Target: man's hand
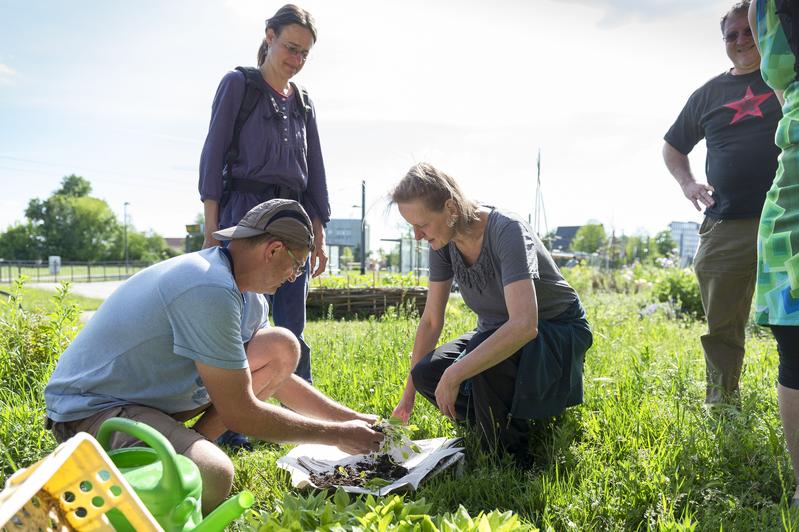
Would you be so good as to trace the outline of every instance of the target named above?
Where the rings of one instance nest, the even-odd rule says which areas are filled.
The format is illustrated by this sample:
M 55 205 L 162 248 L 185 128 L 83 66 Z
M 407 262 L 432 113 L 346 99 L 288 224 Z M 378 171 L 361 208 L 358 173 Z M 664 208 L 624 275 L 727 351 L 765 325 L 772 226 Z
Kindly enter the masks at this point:
M 363 421 L 369 424 L 370 426 L 375 424 L 379 420 L 379 416 L 372 414 L 356 413 L 353 419 Z
M 379 450 L 382 441 L 384 437 L 382 433 L 372 430 L 370 424 L 362 420 L 352 420 L 340 423 L 341 430 L 336 446 L 341 450 L 349 454 L 365 454 Z
M 312 277 L 317 277 L 325 271 L 328 260 L 326 253 L 325 230 L 322 224 L 319 220 L 313 220 L 314 242 L 314 249 L 310 258 L 310 268 L 312 273 Z
M 693 182 L 689 182 L 681 187 L 685 197 L 692 202 L 697 211 L 701 211 L 700 203 L 707 208 L 712 207 L 715 203 L 712 194 L 714 192 L 714 188 L 710 185 Z

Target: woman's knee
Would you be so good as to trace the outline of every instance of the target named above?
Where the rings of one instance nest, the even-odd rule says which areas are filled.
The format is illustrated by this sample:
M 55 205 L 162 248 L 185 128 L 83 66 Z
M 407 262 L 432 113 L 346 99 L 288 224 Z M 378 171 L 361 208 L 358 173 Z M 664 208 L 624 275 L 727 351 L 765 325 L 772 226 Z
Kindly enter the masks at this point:
M 433 365 L 431 362 L 431 354 L 428 354 L 416 363 L 410 372 L 411 377 L 415 388 L 420 391 L 428 389 L 432 384 L 434 389 L 440 377 L 433 372 Z

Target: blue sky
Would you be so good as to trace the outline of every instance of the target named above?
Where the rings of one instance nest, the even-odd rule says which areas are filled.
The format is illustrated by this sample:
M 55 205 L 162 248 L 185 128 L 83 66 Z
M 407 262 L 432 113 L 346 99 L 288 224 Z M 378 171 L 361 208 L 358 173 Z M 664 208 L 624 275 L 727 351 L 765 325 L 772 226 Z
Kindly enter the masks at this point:
M 334 217 L 359 217 L 360 183 L 365 178 L 372 239 L 396 236 L 402 227 L 395 210 L 387 213 L 383 196 L 413 163 L 427 159 L 455 176 L 474 198 L 527 215 L 533 208 L 536 152 L 541 148 L 543 192 L 549 228 L 597 220 L 618 232 L 659 231 L 671 221 L 700 219 L 663 167 L 660 156 L 661 138 L 694 88 L 729 67 L 717 21 L 732 2 L 539 0 L 457 1 L 313 0 L 301 4 L 316 16 L 320 38 L 297 81 L 307 87 L 317 107 Z M 227 69 L 253 63 L 266 18 L 282 4 L 248 0 L 100 1 L 53 2 L 0 0 L 0 229 L 22 218 L 29 199 L 50 194 L 64 175 L 76 172 L 92 181 L 95 195 L 105 199 L 120 215 L 127 200 L 132 223 L 140 230 L 152 229 L 165 236 L 179 236 L 202 209 L 197 193 L 197 166 L 216 86 Z M 695 171 L 702 177 L 704 150 L 700 145 L 691 156 Z

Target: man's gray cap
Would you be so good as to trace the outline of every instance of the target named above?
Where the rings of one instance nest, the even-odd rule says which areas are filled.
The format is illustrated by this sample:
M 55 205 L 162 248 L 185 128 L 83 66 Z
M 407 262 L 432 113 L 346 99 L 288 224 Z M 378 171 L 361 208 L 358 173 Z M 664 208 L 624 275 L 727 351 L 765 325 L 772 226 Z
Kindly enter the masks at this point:
M 268 234 L 285 243 L 290 247 L 304 247 L 309 250 L 313 250 L 313 236 L 312 223 L 303 207 L 297 201 L 285 199 L 273 199 L 252 207 L 236 226 L 214 232 L 213 237 L 222 241 L 247 238 Z

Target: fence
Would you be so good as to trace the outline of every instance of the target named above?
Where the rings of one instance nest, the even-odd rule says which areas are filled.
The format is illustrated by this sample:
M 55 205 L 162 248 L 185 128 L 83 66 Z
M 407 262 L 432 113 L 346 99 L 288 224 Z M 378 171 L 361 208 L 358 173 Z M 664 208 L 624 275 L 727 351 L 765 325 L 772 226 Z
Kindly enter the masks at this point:
M 59 273 L 55 274 L 51 273 L 48 263 L 44 261 L 6 261 L 0 260 L 0 283 L 7 284 L 12 282 L 24 274 L 30 282 L 90 282 L 120 280 L 126 279 L 135 273 L 149 266 L 149 262 L 96 262 L 62 262 Z

